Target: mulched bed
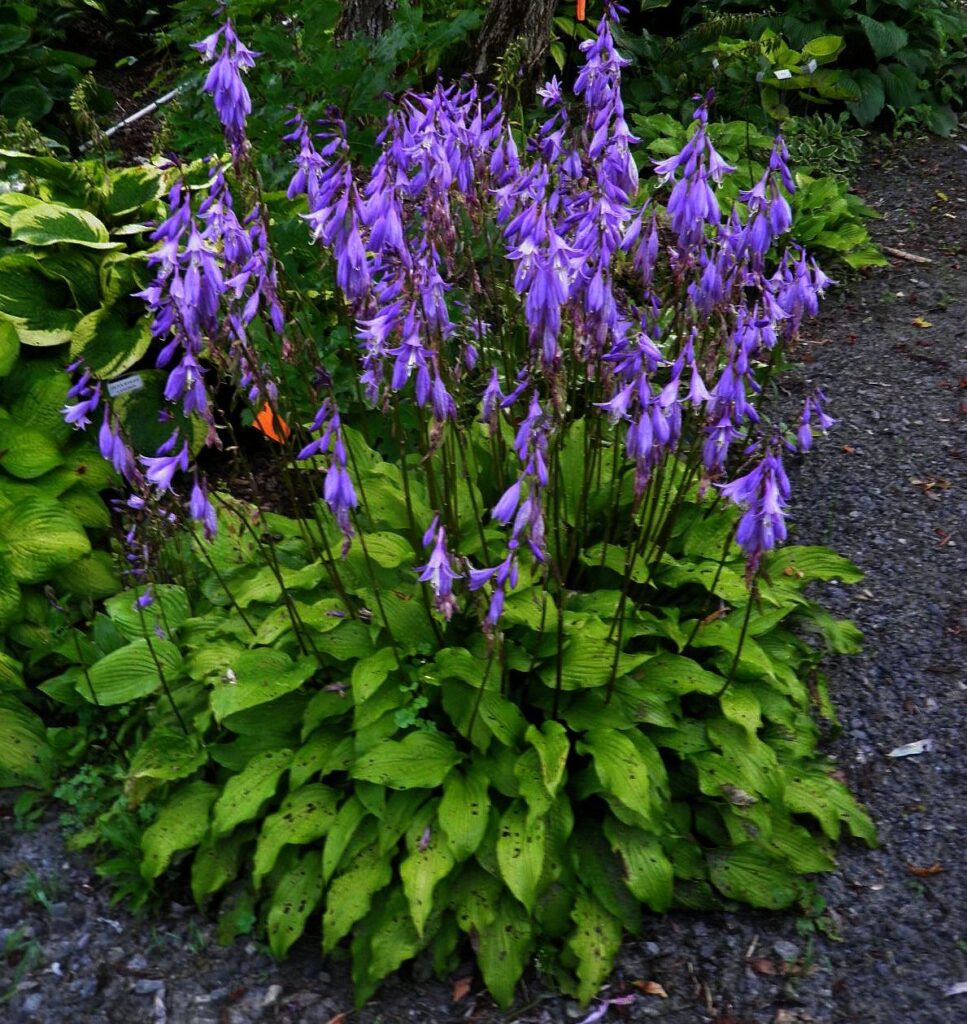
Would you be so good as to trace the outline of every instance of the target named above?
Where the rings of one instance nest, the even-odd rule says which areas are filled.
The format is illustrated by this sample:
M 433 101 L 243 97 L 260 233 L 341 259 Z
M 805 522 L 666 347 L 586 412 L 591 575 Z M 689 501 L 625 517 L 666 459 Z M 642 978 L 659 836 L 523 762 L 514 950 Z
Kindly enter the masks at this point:
M 608 994 L 638 993 L 632 1005 L 610 1007 L 604 1021 L 662 1021 L 668 1024 L 946 1024 L 967 1019 L 967 994 L 944 994 L 967 979 L 964 876 L 967 830 L 963 810 L 967 762 L 958 726 L 967 693 L 964 670 L 967 561 L 967 272 L 967 146 L 925 138 L 870 146 L 859 191 L 884 217 L 872 228 L 879 243 L 932 262 L 901 258 L 836 290 L 801 348 L 803 362 L 783 384 L 796 396 L 822 384 L 840 425 L 794 472 L 796 541 L 827 544 L 856 561 L 868 575 L 858 587 L 826 587 L 821 599 L 832 612 L 852 617 L 866 634 L 865 653 L 829 663 L 830 688 L 844 728 L 828 749 L 879 825 L 882 848 L 843 845 L 837 872 L 819 882 L 827 910 L 814 924 L 794 916 L 749 912 L 653 917 L 646 936 L 624 948 Z M 49 1024 L 247 1024 L 258 1021 L 325 1024 L 352 1007 L 346 963 L 319 960 L 316 942 L 303 941 L 287 964 L 277 965 L 254 943 L 219 948 L 212 924 L 188 907 L 172 904 L 157 916 L 140 922 L 108 905 L 109 892 L 83 858 L 65 853 L 53 811 L 32 831 L 16 832 L 9 810 L 0 810 L 0 995 L 15 987 L 0 1020 Z M 361 1024 L 458 1021 L 548 1024 L 582 1019 L 586 1012 L 546 993 L 537 976 L 528 977 L 517 1010 L 502 1016 L 475 983 L 457 1003 L 453 987 L 403 971 L 365 1010 L 347 1019 Z M 920 755 L 891 759 L 894 748 L 927 738 L 933 747 Z

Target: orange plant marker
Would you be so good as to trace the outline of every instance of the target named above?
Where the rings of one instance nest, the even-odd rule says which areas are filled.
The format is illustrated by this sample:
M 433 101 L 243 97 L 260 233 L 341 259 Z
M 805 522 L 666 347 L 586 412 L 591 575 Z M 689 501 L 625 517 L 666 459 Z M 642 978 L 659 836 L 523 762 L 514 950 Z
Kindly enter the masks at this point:
M 581 22 L 585 21 L 586 0 L 576 0 L 576 21 Z
M 269 438 L 281 444 L 285 438 L 289 437 L 290 431 L 284 420 L 273 412 L 267 401 L 253 421 L 253 426 Z M 276 424 L 281 429 L 282 437 L 276 432 Z

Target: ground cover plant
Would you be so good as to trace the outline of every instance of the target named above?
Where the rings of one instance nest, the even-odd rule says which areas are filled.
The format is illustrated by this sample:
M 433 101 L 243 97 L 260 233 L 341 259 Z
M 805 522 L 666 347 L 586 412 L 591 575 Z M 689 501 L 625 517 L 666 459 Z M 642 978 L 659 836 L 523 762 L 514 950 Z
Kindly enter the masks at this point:
M 336 112 L 317 130 L 296 114 L 287 133 L 294 165 L 289 212 L 319 244 L 323 288 L 311 295 L 293 290 L 272 248 L 279 212 L 270 215 L 245 123 L 252 103 L 242 75 L 257 59 L 227 23 L 197 45 L 230 152 L 201 166 L 175 166 L 144 289 L 161 389 L 160 442 L 149 446 L 126 411 L 132 393 L 111 396 L 98 369 L 77 364 L 69 420 L 93 422 L 100 451 L 126 485 L 118 510 L 128 587 L 56 649 L 59 671 L 27 696 L 104 725 L 130 809 L 151 808 L 136 867 L 146 883 L 183 871 L 199 904 L 218 903 L 224 937 L 259 927 L 278 956 L 320 920 L 324 953 L 348 949 L 360 1001 L 403 962 L 422 955 L 446 973 L 469 941 L 488 989 L 505 1006 L 528 963 L 586 1003 L 606 979 L 622 936 L 645 928 L 645 913 L 739 901 L 774 909 L 808 898 L 807 875 L 832 868 L 831 845 L 844 830 L 873 842 L 872 825 L 817 750 L 821 718 L 833 719 L 818 663 L 822 649 L 856 650 L 856 629 L 827 615 L 806 590 L 813 579 L 858 580 L 851 563 L 822 548 L 784 547 L 789 486 L 782 459 L 806 451 L 831 422 L 819 392 L 787 424 L 767 399 L 788 345 L 830 281 L 791 234 L 794 179 L 778 137 L 750 187 L 728 191 L 731 168 L 712 142 L 709 95 L 695 97 L 693 132 L 653 168 L 659 187 L 642 189 L 623 107 L 610 7 L 584 51 L 571 102 L 554 78 L 539 92 L 546 120 L 525 140 L 494 91 L 466 81 L 390 103 L 375 165 L 355 167 Z M 275 501 L 246 503 L 206 478 L 207 448 L 232 447 L 247 474 L 235 401 L 246 404 L 279 464 Z M 43 729 L 3 716 L 23 763 L 45 756 Z M 321 304 L 339 314 L 325 338 L 302 329 Z

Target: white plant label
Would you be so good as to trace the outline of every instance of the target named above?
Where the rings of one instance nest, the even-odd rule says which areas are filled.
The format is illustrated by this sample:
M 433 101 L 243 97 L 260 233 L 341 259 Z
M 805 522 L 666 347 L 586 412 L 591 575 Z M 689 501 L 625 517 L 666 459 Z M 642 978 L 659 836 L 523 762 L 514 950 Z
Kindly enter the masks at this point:
M 818 64 L 817 59 L 810 59 L 805 66 L 808 73 L 813 74 L 817 70 Z
M 788 69 L 780 69 L 774 72 L 776 79 L 783 80 L 791 79 L 793 77 L 792 72 Z
M 145 386 L 142 377 L 138 374 L 134 374 L 108 383 L 107 388 L 108 395 L 112 398 L 124 394 L 140 390 Z

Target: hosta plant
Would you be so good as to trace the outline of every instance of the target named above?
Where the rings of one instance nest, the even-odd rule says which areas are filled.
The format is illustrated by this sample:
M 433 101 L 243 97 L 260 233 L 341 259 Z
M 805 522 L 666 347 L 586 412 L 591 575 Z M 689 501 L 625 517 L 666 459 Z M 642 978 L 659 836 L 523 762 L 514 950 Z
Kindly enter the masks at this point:
M 819 716 L 830 716 L 814 637 L 839 653 L 857 648 L 857 631 L 817 607 L 807 589 L 812 580 L 859 578 L 849 562 L 822 548 L 783 547 L 790 488 L 782 458 L 806 450 L 831 422 L 817 393 L 789 427 L 777 414 L 769 385 L 802 318 L 815 313 L 828 278 L 789 237 L 794 181 L 778 138 L 758 179 L 728 202 L 717 187 L 733 171 L 709 138 L 709 97 L 696 98 L 695 128 L 681 149 L 653 167 L 661 185 L 642 202 L 608 12 L 584 50 L 572 107 L 555 79 L 540 92 L 548 118 L 533 139 L 521 140 L 494 93 L 468 82 L 404 97 L 390 108 L 375 166 L 353 168 L 336 116 L 316 136 L 298 116 L 289 127 L 296 168 L 289 195 L 334 273 L 343 313 L 357 337 L 341 354 L 359 370 L 352 387 L 319 357 L 333 342 L 304 334 L 301 307 L 314 297 L 291 293 L 276 261 L 245 125 L 251 102 L 242 74 L 256 58 L 227 24 L 198 45 L 230 151 L 201 190 L 175 180 L 145 291 L 171 412 L 157 453 L 138 451 L 114 405 L 88 383 L 76 403 L 98 426 L 98 444 L 130 489 L 122 524 L 132 587 L 106 603 L 97 658 L 85 646 L 42 691 L 66 706 L 141 707 L 125 785 L 133 807 L 150 797 L 159 810 L 142 841 L 144 878 L 185 871 L 199 905 L 218 904 L 226 937 L 258 921 L 279 956 L 308 931 L 328 954 L 348 945 L 359 1000 L 405 961 L 422 956 L 447 973 L 469 943 L 489 991 L 504 1006 L 533 958 L 560 988 L 587 1002 L 606 978 L 623 935 L 648 929 L 649 914 L 739 900 L 770 909 L 792 905 L 808 891 L 804 876 L 833 867 L 830 846 L 844 829 L 873 842 L 872 825 L 817 750 Z M 175 411 L 201 427 L 210 448 L 236 440 L 219 380 L 251 404 L 278 460 L 277 498 L 253 506 L 215 488 Z

